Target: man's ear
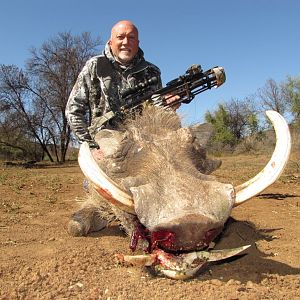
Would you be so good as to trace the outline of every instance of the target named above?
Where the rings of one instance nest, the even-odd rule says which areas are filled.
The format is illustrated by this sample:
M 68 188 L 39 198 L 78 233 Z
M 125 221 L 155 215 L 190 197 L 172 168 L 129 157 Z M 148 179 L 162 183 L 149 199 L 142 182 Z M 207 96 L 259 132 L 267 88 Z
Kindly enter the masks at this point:
M 110 40 L 109 38 L 108 43 L 111 47 L 111 39 Z

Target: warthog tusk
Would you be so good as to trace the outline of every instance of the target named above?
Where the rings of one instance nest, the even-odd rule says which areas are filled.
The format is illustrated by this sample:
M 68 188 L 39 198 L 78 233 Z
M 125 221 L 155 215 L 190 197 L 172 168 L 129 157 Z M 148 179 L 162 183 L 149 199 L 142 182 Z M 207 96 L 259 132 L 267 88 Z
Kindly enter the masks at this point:
M 182 280 L 189 279 L 195 276 L 198 271 L 203 268 L 210 262 L 214 262 L 229 258 L 241 254 L 245 250 L 251 246 L 247 245 L 238 248 L 218 250 L 204 251 L 198 251 L 185 254 L 181 254 L 181 260 L 179 264 L 173 262 L 169 268 L 165 268 L 164 266 L 157 266 L 156 269 L 158 272 L 168 277 L 173 279 Z
M 238 248 L 218 250 L 204 251 L 198 251 L 176 255 L 164 252 L 164 251 L 159 249 L 155 250 L 152 254 L 136 255 L 124 255 L 120 254 L 116 255 L 117 260 L 122 263 L 125 262 L 135 266 L 141 266 L 154 267 L 154 269 L 157 273 L 162 274 L 170 278 L 175 279 L 181 280 L 188 279 L 195 276 L 198 271 L 202 268 L 206 266 L 210 262 L 214 262 L 229 258 L 242 253 L 245 250 L 251 246 L 247 245 Z
M 270 160 L 263 170 L 257 174 L 257 175 L 246 182 L 240 185 L 235 188 L 236 194 L 235 206 L 243 203 L 256 195 L 261 192 L 276 181 L 282 173 L 288 161 L 290 153 L 291 147 L 291 138 L 289 128 L 284 118 L 278 113 L 274 111 L 270 110 L 266 112 L 268 117 L 272 123 L 274 127 L 276 135 L 276 144 L 275 149 L 272 156 Z
M 81 169 L 84 174 L 94 185 L 95 190 L 103 197 L 107 200 L 121 209 L 131 214 L 135 214 L 134 206 L 134 202 L 131 196 L 120 188 L 116 183 L 107 176 L 99 166 L 95 160 L 90 150 L 87 142 L 85 142 L 81 145 L 78 157 L 78 161 Z

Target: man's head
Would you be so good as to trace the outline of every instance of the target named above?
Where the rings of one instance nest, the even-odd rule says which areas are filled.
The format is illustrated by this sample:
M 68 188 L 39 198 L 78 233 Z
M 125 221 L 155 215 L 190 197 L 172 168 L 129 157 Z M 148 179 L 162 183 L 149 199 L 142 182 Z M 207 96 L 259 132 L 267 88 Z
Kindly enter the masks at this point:
M 134 57 L 137 53 L 139 48 L 138 31 L 136 27 L 132 22 L 124 20 L 125 21 L 120 21 L 114 25 L 111 31 L 111 37 L 108 42 L 111 48 L 112 52 L 116 59 L 116 60 L 125 65 L 131 62 Z

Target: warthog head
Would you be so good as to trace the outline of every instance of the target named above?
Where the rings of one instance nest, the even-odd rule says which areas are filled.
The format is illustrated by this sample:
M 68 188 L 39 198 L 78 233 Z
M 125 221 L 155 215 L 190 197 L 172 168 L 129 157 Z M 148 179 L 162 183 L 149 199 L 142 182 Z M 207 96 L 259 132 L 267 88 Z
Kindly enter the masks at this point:
M 141 258 L 145 265 L 150 265 L 159 259 L 162 266 L 162 260 L 173 257 L 172 264 L 178 260 L 178 256 L 185 252 L 184 261 L 188 252 L 197 253 L 197 257 L 201 256 L 199 250 L 206 248 L 221 231 L 233 208 L 253 197 L 271 184 L 279 177 L 285 166 L 289 156 L 290 148 L 290 137 L 288 128 L 283 118 L 278 114 L 272 111 L 266 113 L 274 125 L 277 137 L 277 144 L 271 159 L 265 168 L 257 175 L 245 183 L 235 187 L 228 183 L 220 182 L 210 175 L 209 162 L 204 153 L 195 142 L 195 138 L 190 129 L 181 127 L 180 119 L 176 113 L 153 107 L 145 110 L 143 114 L 126 123 L 125 130 L 119 131 L 104 130 L 99 132 L 96 138 L 103 152 L 103 159 L 97 164 L 93 158 L 87 144 L 83 144 L 80 149 L 79 160 L 82 171 L 93 184 L 96 191 L 108 201 L 117 207 L 130 217 L 135 228 L 132 233 L 133 237 L 131 245 L 133 249 L 139 238 L 146 239 L 149 243 L 148 251 L 151 258 L 145 262 L 146 255 Z M 172 273 L 165 271 L 168 276 L 177 278 L 179 274 L 189 274 L 189 271 L 180 269 Z M 159 258 L 163 252 L 165 259 Z

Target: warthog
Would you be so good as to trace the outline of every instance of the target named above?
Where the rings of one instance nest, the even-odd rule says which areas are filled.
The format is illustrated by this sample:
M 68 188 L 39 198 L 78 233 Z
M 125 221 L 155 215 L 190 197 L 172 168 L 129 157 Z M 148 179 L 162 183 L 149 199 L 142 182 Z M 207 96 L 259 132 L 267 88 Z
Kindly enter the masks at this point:
M 180 117 L 174 111 L 167 111 L 161 108 L 149 107 L 143 113 L 125 122 L 124 130 L 101 130 L 95 138 L 103 152 L 103 158 L 96 163 L 87 144 L 82 144 L 79 155 L 79 165 L 93 188 L 100 196 L 96 197 L 94 192 L 80 210 L 72 215 L 68 228 L 70 233 L 75 236 L 85 235 L 89 232 L 102 229 L 113 220 L 118 220 L 123 228 L 131 237 L 130 247 L 134 251 L 140 239 L 147 242 L 146 254 L 132 256 L 120 255 L 118 260 L 154 267 L 158 271 L 172 278 L 187 278 L 192 276 L 207 262 L 225 258 L 238 253 L 247 247 L 221 251 L 207 251 L 208 246 L 222 230 L 234 207 L 250 199 L 271 184 L 279 177 L 287 162 L 291 145 L 288 126 L 282 117 L 272 110 L 266 113 L 274 125 L 277 137 L 277 143 L 272 158 L 264 169 L 257 175 L 245 183 L 235 187 L 228 183 L 218 182 L 215 177 L 209 174 L 215 167 L 206 155 L 191 129 L 181 127 Z

